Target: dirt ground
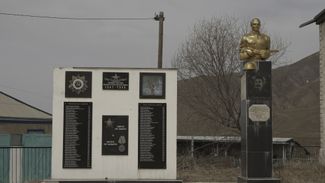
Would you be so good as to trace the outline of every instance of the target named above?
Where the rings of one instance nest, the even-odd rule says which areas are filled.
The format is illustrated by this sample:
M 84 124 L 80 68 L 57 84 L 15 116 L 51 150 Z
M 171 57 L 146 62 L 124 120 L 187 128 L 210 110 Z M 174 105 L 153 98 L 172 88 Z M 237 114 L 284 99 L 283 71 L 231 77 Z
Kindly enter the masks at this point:
M 230 158 L 206 157 L 196 158 L 190 158 L 188 155 L 183 157 L 178 157 L 178 179 L 182 180 L 185 182 L 237 182 L 237 178 L 240 174 L 240 169 L 237 163 L 234 163 L 234 160 Z M 291 160 L 281 165 L 274 165 L 273 176 L 281 179 L 281 183 L 325 183 L 325 166 L 320 165 L 317 161 L 303 160 Z

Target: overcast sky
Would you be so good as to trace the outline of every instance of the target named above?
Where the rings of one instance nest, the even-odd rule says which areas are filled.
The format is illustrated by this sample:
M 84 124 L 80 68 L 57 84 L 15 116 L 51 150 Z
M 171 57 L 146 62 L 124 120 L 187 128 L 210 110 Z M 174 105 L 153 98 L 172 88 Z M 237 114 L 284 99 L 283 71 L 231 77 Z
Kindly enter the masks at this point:
M 28 103 L 51 113 L 52 99 L 52 74 L 55 67 L 85 66 L 110 67 L 157 67 L 158 22 L 152 20 L 130 21 L 79 21 L 31 18 L 0 15 L 0 90 Z M 212 17 L 231 16 L 241 19 L 250 19 L 258 16 L 270 34 L 277 35 L 292 43 L 291 44 L 285 57 L 289 62 L 294 62 L 319 50 L 318 31 L 318 26 L 313 24 L 303 28 L 297 28 L 300 24 L 311 19 L 325 7 L 325 0 L 113 0 L 0 0 L 0 12 L 63 17 L 98 17 L 121 18 L 125 17 L 136 18 L 153 18 L 155 12 L 164 11 L 166 19 L 164 26 L 164 46 L 163 63 L 164 67 L 171 67 L 171 60 L 178 48 L 188 35 L 196 23 L 203 19 L 208 19 Z

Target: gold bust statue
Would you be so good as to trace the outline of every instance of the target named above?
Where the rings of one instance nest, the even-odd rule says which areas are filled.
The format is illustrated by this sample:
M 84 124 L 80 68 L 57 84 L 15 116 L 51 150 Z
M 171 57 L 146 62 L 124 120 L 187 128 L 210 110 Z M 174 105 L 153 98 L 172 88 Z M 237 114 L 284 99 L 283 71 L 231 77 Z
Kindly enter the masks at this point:
M 242 60 L 245 62 L 244 66 L 244 70 L 252 70 L 256 69 L 256 62 L 265 60 L 270 57 L 270 37 L 264 34 L 260 33 L 260 28 L 261 24 L 259 19 L 257 18 L 253 18 L 250 23 L 252 31 L 241 38 L 240 45 L 240 60 Z

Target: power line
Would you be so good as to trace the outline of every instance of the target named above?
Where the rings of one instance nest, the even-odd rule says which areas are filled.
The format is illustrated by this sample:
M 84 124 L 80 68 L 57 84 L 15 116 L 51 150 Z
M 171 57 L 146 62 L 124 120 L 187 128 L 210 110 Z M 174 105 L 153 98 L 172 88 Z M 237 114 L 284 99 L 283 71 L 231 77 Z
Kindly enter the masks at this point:
M 23 17 L 35 18 L 50 19 L 66 20 L 70 20 L 87 21 L 102 21 L 117 20 L 115 21 L 126 20 L 130 21 L 137 20 L 154 20 L 154 18 L 136 17 L 127 17 L 121 18 L 115 17 L 117 18 L 101 17 L 66 17 L 52 16 L 34 15 L 26 14 L 10 13 L 0 12 L 0 15 L 10 16 Z

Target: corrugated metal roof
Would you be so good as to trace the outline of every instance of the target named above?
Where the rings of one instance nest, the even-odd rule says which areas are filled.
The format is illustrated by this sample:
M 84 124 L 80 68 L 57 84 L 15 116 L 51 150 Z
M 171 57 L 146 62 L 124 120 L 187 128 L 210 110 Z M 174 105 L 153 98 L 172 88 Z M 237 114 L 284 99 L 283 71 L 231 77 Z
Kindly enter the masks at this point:
M 21 118 L 26 119 L 52 119 L 51 114 L 48 113 L 28 104 L 21 101 L 7 94 L 0 91 L 0 118 L 13 118 L 17 119 Z
M 239 136 L 177 136 L 177 140 L 181 140 L 188 141 L 192 140 L 197 141 L 204 141 L 221 142 L 233 142 L 240 143 L 241 141 L 241 137 Z M 284 138 L 274 137 L 273 140 L 273 144 L 286 144 L 294 140 L 291 138 Z
M 177 136 L 177 140 L 187 140 L 204 141 L 208 141 L 225 142 L 240 142 L 241 138 L 242 137 L 236 136 Z
M 319 13 L 312 19 L 304 23 L 299 26 L 300 28 L 308 25 L 312 23 L 316 22 L 317 26 L 318 25 L 324 22 L 325 20 L 325 9 L 324 9 Z

